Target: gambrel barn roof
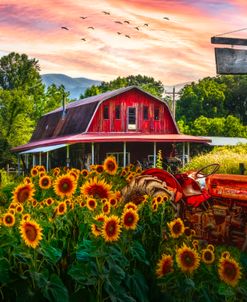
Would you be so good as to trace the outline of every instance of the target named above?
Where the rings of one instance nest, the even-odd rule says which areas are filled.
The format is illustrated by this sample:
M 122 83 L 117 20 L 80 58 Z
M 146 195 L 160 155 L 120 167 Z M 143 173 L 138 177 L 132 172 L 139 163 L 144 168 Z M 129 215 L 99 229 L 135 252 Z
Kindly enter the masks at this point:
M 156 141 L 179 142 L 199 142 L 203 143 L 210 141 L 206 139 L 187 135 L 180 134 L 175 121 L 173 118 L 166 102 L 158 98 L 136 86 L 129 86 L 112 91 L 108 91 L 104 93 L 75 101 L 67 104 L 65 114 L 63 114 L 64 108 L 61 107 L 48 113 L 41 117 L 31 138 L 28 144 L 16 147 L 12 150 L 17 152 L 43 146 L 50 146 L 60 144 L 69 144 L 83 142 L 108 142 L 127 141 L 152 142 Z M 168 133 L 154 134 L 147 134 L 139 132 L 131 133 L 128 132 L 124 133 L 104 133 L 100 132 L 96 133 L 88 133 L 88 130 L 99 107 L 104 101 L 110 100 L 126 94 L 131 91 L 136 92 L 152 100 L 160 102 L 163 104 L 171 122 L 172 132 Z

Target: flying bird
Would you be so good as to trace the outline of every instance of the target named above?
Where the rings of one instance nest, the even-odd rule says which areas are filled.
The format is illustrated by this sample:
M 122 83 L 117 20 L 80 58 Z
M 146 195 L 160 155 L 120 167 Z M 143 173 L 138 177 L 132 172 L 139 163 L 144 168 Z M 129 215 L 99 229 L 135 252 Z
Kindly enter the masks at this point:
M 133 27 L 137 30 L 139 30 L 139 27 Z
M 68 30 L 69 30 L 67 27 L 63 26 L 62 25 L 61 29 Z
M 81 38 L 81 40 L 86 41 L 86 39 L 85 38 Z
M 117 32 L 118 35 L 121 35 L 121 32 Z
M 90 29 L 94 30 L 95 28 L 91 26 L 89 26 L 88 29 Z
M 147 22 L 146 24 L 145 22 L 144 26 L 148 26 Z
M 129 24 L 131 23 L 127 20 L 126 20 L 123 22 Z
M 129 35 L 125 35 L 125 37 L 130 38 L 130 36 Z
M 80 16 L 82 17 L 79 18 L 84 19 L 88 18 L 86 17 Z
M 105 14 L 108 15 L 110 15 L 110 12 L 105 11 L 101 11 Z
M 171 20 L 167 17 L 163 17 L 163 19 L 167 20 Z
M 124 24 L 120 21 L 115 21 L 115 23 L 120 24 Z

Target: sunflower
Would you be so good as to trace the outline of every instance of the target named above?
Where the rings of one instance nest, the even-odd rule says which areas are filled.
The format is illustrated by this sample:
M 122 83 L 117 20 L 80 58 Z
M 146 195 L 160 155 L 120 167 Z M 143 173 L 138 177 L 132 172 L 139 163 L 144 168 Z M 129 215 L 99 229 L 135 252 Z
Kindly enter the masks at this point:
M 74 170 L 73 170 L 68 173 L 71 177 L 72 177 L 74 181 L 77 181 L 79 177 L 76 171 Z
M 106 242 L 118 241 L 121 231 L 121 229 L 120 220 L 118 216 L 113 215 L 109 217 L 106 217 L 103 226 L 102 231 L 102 235 Z
M 102 205 L 102 212 L 107 215 L 111 212 L 110 211 L 111 207 L 109 202 L 108 201 L 106 202 Z
M 156 200 L 158 203 L 162 203 L 163 201 L 163 196 L 159 195 L 156 196 Z
M 193 271 L 197 269 L 200 263 L 200 259 L 198 254 L 197 251 L 189 247 L 184 244 L 182 247 L 177 250 L 176 257 L 176 261 L 181 270 L 184 272 L 192 273 Z
M 97 205 L 97 201 L 93 198 L 89 198 L 88 197 L 87 202 L 86 204 L 88 209 L 92 211 L 94 211 L 96 209 Z
M 53 204 L 54 202 L 54 200 L 50 197 L 48 198 L 47 198 L 45 202 L 47 206 L 49 206 Z
M 184 233 L 184 229 L 185 229 L 183 221 L 182 222 L 181 218 L 178 218 L 174 220 L 169 223 L 168 224 L 169 229 L 172 237 L 174 238 L 178 238 L 180 236 Z
M 184 233 L 187 237 L 191 236 L 191 231 L 190 227 L 185 227 L 184 232 Z
M 23 206 L 20 204 L 16 206 L 16 212 L 18 213 L 22 213 L 23 211 Z
M 9 213 L 13 215 L 15 215 L 16 211 L 16 210 L 12 208 L 8 210 L 8 214 Z
M 87 177 L 89 173 L 89 171 L 85 169 L 84 168 L 81 172 L 81 174 L 83 177 Z
M 47 175 L 43 175 L 45 176 L 40 177 L 39 181 L 39 185 L 41 189 L 49 189 L 51 187 L 51 183 L 52 185 L 51 178 Z
M 32 206 L 35 207 L 36 207 L 38 203 L 36 199 L 32 199 Z
M 104 198 L 109 198 L 111 195 L 111 185 L 107 184 L 104 180 L 98 180 L 97 177 L 92 177 L 94 178 L 91 178 L 86 182 L 84 184 L 81 188 L 81 193 L 86 196 L 103 199 Z
M 22 220 L 27 221 L 28 219 L 29 221 L 31 217 L 30 214 L 27 213 L 22 215 Z
M 59 175 L 60 173 L 60 168 L 56 167 L 57 168 L 54 168 L 53 172 L 53 176 L 55 176 L 55 177 Z
M 104 214 L 101 214 L 97 215 L 95 218 L 94 216 L 94 220 L 98 221 L 99 222 L 104 222 L 106 217 Z
M 98 174 L 101 174 L 104 170 L 104 166 L 102 165 L 96 165 L 95 170 Z
M 156 212 L 158 209 L 158 203 L 156 202 L 152 202 L 152 203 L 151 207 L 153 212 Z
M 86 206 L 86 202 L 85 201 L 81 201 L 80 203 L 80 207 L 85 207 Z
M 132 209 L 128 209 L 123 212 L 121 219 L 122 219 L 122 223 L 125 229 L 130 230 L 128 229 L 134 230 L 136 229 L 139 218 L 139 216 L 137 212 Z
M 38 170 L 37 166 L 36 166 L 32 168 L 30 174 L 31 172 L 31 176 L 34 177 L 38 175 L 39 174 L 39 170 Z
M 127 170 L 122 169 L 124 170 L 122 170 L 120 175 L 124 177 L 129 173 L 125 171 Z
M 95 224 L 92 224 L 91 227 L 91 231 L 95 237 L 99 237 L 100 236 L 102 232 L 100 228 Z
M 202 252 L 201 258 L 204 263 L 208 264 L 212 264 L 214 262 L 215 258 L 214 252 L 211 249 L 207 248 L 208 249 L 203 249 Z
M 235 286 L 236 286 L 238 282 L 241 277 L 241 270 L 240 266 L 235 259 L 228 257 L 227 258 L 221 257 L 219 261 L 218 269 L 218 273 L 221 280 L 225 282 L 227 284 L 234 287 Z
M 108 156 L 105 160 L 103 164 L 103 167 L 106 172 L 111 175 L 115 175 L 117 171 L 118 167 L 118 165 L 116 161 L 115 157 L 111 156 Z
M 15 223 L 15 216 L 12 214 L 8 212 L 9 213 L 5 213 L 2 218 L 2 221 L 4 225 L 8 227 L 12 227 Z
M 9 209 L 15 209 L 18 204 L 19 203 L 13 202 L 11 202 L 10 206 L 9 204 Z
M 199 241 L 197 240 L 193 240 L 192 243 L 194 249 L 198 250 L 199 246 Z
M 229 258 L 230 257 L 230 253 L 227 251 L 223 251 L 221 254 L 221 258 Z
M 136 211 L 138 210 L 138 208 L 136 204 L 132 202 L 129 202 L 125 204 L 124 209 L 124 210 L 128 209 L 132 209 Z
M 214 247 L 212 244 L 208 244 L 207 247 L 207 249 L 211 249 L 209 250 L 214 251 L 215 248 Z
M 159 261 L 157 265 L 156 274 L 158 278 L 160 278 L 173 271 L 173 259 L 171 255 L 169 255 L 163 254 L 161 259 Z
M 30 220 L 25 221 L 23 220 L 20 225 L 20 233 L 22 238 L 27 246 L 34 248 L 36 248 L 39 244 L 40 240 L 41 240 L 43 235 L 42 233 L 42 229 L 39 225 L 39 224 L 34 221 Z
M 27 183 L 29 184 L 21 184 L 18 186 L 16 188 L 13 193 L 13 201 L 17 203 L 21 203 L 21 204 L 28 200 L 31 200 L 35 192 L 34 188 L 32 183 Z
M 64 202 L 60 202 L 56 208 L 56 214 L 59 215 L 64 215 L 66 213 L 67 209 L 67 204 Z
M 77 185 L 77 184 L 70 175 L 67 174 L 59 176 L 55 181 L 54 186 L 55 193 L 59 196 L 63 198 L 64 196 L 69 197 L 73 195 L 76 189 Z
M 45 176 L 47 174 L 44 172 L 39 172 L 39 177 L 41 178 Z
M 126 181 L 129 183 L 133 180 L 134 176 L 132 172 L 126 177 Z
M 23 181 L 26 185 L 26 183 L 31 183 L 32 181 L 30 177 L 25 177 L 23 180 Z
M 117 204 L 117 199 L 113 197 L 109 199 L 110 205 L 111 203 L 111 206 L 115 207 Z

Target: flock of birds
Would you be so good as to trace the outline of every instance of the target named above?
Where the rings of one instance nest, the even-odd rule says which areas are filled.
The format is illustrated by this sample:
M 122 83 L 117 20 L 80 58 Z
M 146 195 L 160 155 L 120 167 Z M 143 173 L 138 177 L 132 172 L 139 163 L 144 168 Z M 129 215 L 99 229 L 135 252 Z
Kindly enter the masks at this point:
M 121 25 L 131 25 L 131 21 L 125 20 L 123 21 L 114 21 L 114 23 Z M 148 28 L 149 26 L 149 24 L 147 23 L 145 23 L 141 26 L 134 26 L 133 28 L 138 31 L 140 31 L 141 27 L 145 27 Z M 129 39 L 132 37 L 128 34 L 125 34 L 119 31 L 117 31 L 118 36 L 119 35 L 122 35 L 127 38 Z M 61 26 L 61 29 L 64 30 L 69 31 L 70 29 L 66 26 Z M 107 15 L 111 15 L 111 13 L 107 11 L 102 11 L 103 14 Z M 91 26 L 86 27 L 90 30 L 95 30 L 95 27 Z M 88 18 L 87 16 L 80 16 L 81 19 L 84 20 Z M 167 17 L 163 17 L 164 20 L 171 20 Z M 81 38 L 82 41 L 86 41 L 86 38 Z

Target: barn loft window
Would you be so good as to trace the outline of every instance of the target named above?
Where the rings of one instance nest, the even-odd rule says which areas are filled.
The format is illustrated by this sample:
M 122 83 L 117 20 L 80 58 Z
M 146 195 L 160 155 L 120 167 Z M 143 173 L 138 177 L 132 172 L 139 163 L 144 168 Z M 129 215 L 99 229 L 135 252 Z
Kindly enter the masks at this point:
M 154 111 L 154 120 L 159 120 L 159 108 L 155 108 Z
M 109 107 L 110 106 L 106 105 L 103 107 L 103 118 L 105 119 L 109 119 Z
M 115 119 L 120 119 L 120 105 L 117 105 L 115 108 Z
M 148 120 L 148 106 L 144 106 L 143 109 L 143 120 Z

